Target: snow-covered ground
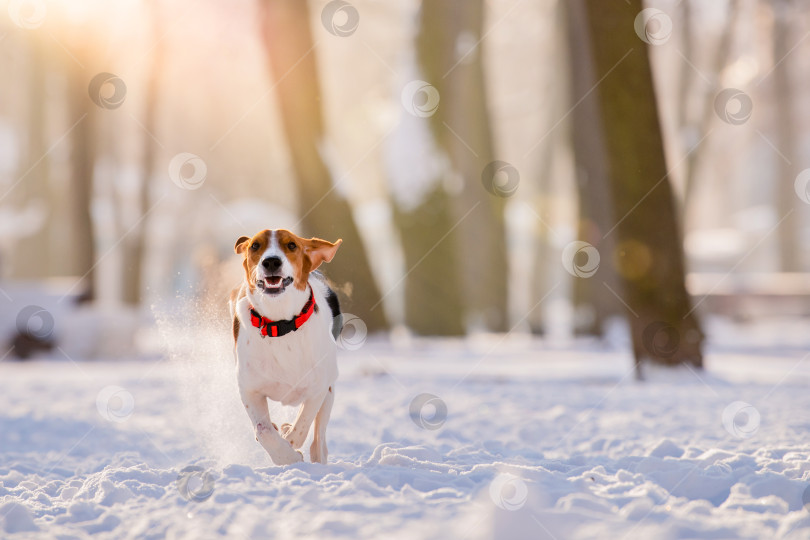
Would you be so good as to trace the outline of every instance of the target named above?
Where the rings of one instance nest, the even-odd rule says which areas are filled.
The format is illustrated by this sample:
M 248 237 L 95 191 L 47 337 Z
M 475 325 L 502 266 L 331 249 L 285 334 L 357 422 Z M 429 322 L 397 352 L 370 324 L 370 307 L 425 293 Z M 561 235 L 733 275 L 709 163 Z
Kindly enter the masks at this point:
M 251 426 L 237 399 L 228 347 L 192 342 L 177 348 L 164 360 L 74 362 L 66 359 L 0 364 L 0 537 L 115 538 L 549 538 L 810 538 L 810 513 L 803 504 L 810 494 L 810 363 L 798 352 L 750 355 L 727 350 L 710 353 L 705 372 L 651 370 L 647 383 L 634 382 L 628 355 L 593 346 L 557 350 L 536 342 L 489 339 L 478 342 L 429 341 L 404 347 L 371 341 L 355 351 L 341 351 L 337 398 L 328 433 L 330 454 L 328 466 L 306 463 L 274 467 L 253 438 Z M 276 410 L 278 420 L 291 418 L 290 410 Z

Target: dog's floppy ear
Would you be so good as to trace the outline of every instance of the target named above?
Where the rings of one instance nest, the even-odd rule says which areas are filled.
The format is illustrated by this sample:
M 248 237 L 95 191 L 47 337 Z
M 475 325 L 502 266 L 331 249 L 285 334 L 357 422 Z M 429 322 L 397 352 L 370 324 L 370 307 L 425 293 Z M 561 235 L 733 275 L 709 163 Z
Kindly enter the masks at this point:
M 242 236 L 235 242 L 234 249 L 235 253 L 240 254 L 245 251 L 247 247 L 247 243 L 250 239 L 246 236 Z
M 342 244 L 342 238 L 333 243 L 317 238 L 312 238 L 304 242 L 304 252 L 310 262 L 311 266 L 310 271 L 317 269 L 323 262 L 331 262 L 335 255 L 339 246 Z

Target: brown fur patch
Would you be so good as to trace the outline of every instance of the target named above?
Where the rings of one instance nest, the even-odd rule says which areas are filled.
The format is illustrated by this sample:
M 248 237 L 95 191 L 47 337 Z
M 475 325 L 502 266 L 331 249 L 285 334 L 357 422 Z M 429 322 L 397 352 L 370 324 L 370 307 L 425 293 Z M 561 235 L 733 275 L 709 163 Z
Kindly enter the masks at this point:
M 246 275 L 246 281 L 252 293 L 255 289 L 255 283 L 251 278 L 255 267 L 259 264 L 261 256 L 269 244 L 271 237 L 271 230 L 264 230 L 251 237 L 253 238 L 242 237 L 238 240 L 234 248 L 236 253 L 240 253 L 244 254 L 243 265 Z
M 306 290 L 309 274 L 320 266 L 324 262 L 330 262 L 334 256 L 342 240 L 332 243 L 318 238 L 304 239 L 285 229 L 278 229 L 276 236 L 279 245 L 286 256 L 296 270 L 294 286 L 300 290 Z
M 240 325 L 238 318 L 235 312 L 237 302 L 246 295 L 246 291 L 245 284 L 241 284 L 238 288 L 234 288 L 230 293 L 230 302 L 233 320 L 232 325 L 232 331 L 235 344 L 238 338 Z

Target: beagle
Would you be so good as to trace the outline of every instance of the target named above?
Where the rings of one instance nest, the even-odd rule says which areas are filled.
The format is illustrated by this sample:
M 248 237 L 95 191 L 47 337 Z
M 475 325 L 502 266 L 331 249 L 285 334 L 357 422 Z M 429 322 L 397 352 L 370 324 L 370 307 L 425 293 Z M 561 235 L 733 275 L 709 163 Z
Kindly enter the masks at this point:
M 314 421 L 314 438 L 309 450 L 312 462 L 327 463 L 326 429 L 334 399 L 335 383 L 338 374 L 336 358 L 337 347 L 336 342 L 342 323 L 338 298 L 321 273 L 315 270 L 323 263 L 333 259 L 342 240 L 332 243 L 318 238 L 304 239 L 284 229 L 262 231 L 250 238 L 243 236 L 236 241 L 234 251 L 242 256 L 246 279 L 240 287 L 232 291 L 229 304 L 232 318 L 238 387 L 242 401 L 253 425 L 256 439 L 268 453 L 275 464 L 284 465 L 302 461 L 304 456 L 299 452 Z M 293 424 L 283 424 L 280 429 L 269 419 L 268 398 L 287 406 L 301 406 Z

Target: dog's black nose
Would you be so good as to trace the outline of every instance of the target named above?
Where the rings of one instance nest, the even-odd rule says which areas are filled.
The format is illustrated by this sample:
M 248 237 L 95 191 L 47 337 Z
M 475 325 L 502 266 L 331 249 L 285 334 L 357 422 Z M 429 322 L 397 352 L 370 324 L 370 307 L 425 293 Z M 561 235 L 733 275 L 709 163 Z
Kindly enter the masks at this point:
M 265 269 L 270 270 L 278 270 L 282 265 L 282 260 L 278 257 L 272 256 L 274 257 L 268 257 L 262 260 L 262 265 Z

